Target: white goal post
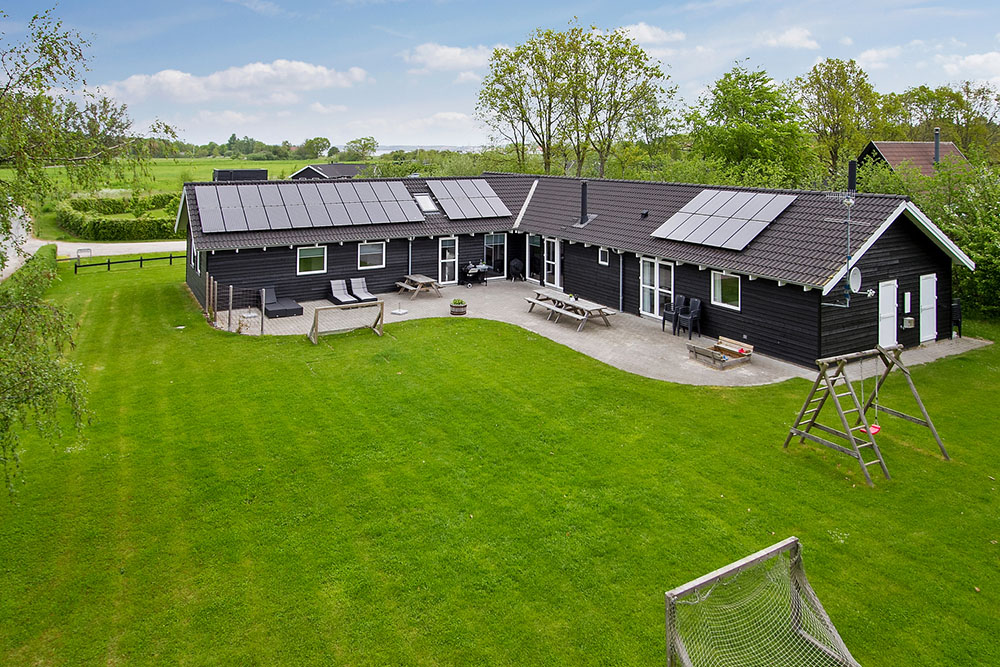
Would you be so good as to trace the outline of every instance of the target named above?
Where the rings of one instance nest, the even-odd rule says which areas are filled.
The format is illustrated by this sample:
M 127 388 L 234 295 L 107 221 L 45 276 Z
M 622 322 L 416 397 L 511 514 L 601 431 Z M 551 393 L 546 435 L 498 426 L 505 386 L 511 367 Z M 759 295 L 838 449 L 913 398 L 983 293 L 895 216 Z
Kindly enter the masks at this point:
M 774 545 L 676 588 L 666 593 L 666 626 L 667 662 L 670 667 L 813 667 L 859 667 L 805 577 L 798 538 L 791 537 Z
M 318 344 L 320 335 L 344 332 L 364 328 L 370 328 L 379 336 L 383 335 L 384 312 L 384 300 L 373 301 L 316 307 L 313 314 L 313 322 L 308 336 L 313 344 Z

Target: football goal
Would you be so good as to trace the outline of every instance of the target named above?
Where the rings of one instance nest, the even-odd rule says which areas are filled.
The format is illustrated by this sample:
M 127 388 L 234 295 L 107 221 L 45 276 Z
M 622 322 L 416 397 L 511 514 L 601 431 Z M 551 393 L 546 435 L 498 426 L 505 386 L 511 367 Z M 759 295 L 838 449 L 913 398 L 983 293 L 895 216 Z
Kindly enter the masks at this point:
M 666 634 L 668 666 L 673 667 L 793 667 L 858 667 L 806 579 L 797 538 L 790 538 L 699 578 L 666 593 Z
M 381 299 L 376 301 L 344 304 L 343 305 L 323 306 L 315 308 L 313 315 L 313 322 L 308 337 L 314 344 L 318 344 L 320 335 L 345 332 L 363 328 L 370 328 L 379 336 L 383 334 L 384 312 L 384 303 Z

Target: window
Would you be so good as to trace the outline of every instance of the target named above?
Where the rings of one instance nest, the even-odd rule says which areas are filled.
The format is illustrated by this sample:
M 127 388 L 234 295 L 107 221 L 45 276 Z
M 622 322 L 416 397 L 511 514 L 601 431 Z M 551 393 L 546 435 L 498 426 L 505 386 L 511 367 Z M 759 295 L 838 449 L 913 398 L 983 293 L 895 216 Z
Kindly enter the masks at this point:
M 414 197 L 421 211 L 425 213 L 434 212 L 438 210 L 433 200 L 429 194 L 416 194 Z
M 314 247 L 301 247 L 297 249 L 297 275 L 317 274 L 326 272 L 326 246 L 316 246 Z
M 605 266 L 609 265 L 609 252 L 608 248 L 602 247 L 598 249 L 598 263 Z
M 640 313 L 656 317 L 662 317 L 663 307 L 671 303 L 673 291 L 673 264 L 664 260 L 644 257 L 640 259 Z
M 488 277 L 502 277 L 506 275 L 506 234 L 486 234 L 484 240 L 484 259 L 486 264 L 491 267 L 488 271 Z
M 359 243 L 358 250 L 358 270 L 385 268 L 385 242 L 372 242 L 370 243 Z
M 721 272 L 713 271 L 712 277 L 711 300 L 712 304 L 729 308 L 736 310 L 740 310 L 741 306 L 741 296 L 740 277 L 736 275 L 729 275 Z

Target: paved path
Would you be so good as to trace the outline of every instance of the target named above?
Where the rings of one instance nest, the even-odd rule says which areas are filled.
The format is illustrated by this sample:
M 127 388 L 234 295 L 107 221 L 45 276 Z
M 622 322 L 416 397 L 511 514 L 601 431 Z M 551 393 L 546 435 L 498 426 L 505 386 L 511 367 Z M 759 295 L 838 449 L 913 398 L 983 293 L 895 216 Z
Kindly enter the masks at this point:
M 2 248 L 8 259 L 0 278 L 5 279 L 41 247 L 50 243 L 56 243 L 58 257 L 75 257 L 79 249 L 90 249 L 93 256 L 123 255 L 145 253 L 166 252 L 185 253 L 185 244 L 184 240 L 174 241 L 121 242 L 112 243 L 49 241 L 34 238 L 28 231 L 30 226 L 27 216 L 23 214 L 15 224 L 15 234 L 21 245 L 22 253 L 18 253 L 15 248 L 6 246 Z

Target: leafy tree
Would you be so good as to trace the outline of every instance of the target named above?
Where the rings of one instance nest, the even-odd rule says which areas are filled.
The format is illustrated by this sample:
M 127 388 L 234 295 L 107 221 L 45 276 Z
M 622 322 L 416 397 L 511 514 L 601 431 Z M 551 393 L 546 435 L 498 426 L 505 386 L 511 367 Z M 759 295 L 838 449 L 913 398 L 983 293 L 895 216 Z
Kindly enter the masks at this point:
M 144 176 L 149 144 L 134 133 L 124 107 L 88 91 L 84 82 L 86 41 L 77 33 L 65 29 L 50 9 L 34 16 L 28 23 L 24 42 L 9 42 L 0 34 L 0 167 L 6 168 L 0 175 L 0 245 L 18 243 L 12 233 L 13 222 L 34 203 L 55 190 L 50 166 L 61 166 L 74 189 L 92 189 L 110 176 L 119 178 Z M 81 383 L 76 369 L 61 356 L 64 349 L 72 343 L 69 317 L 59 309 L 43 301 L 42 296 L 54 270 L 54 247 L 41 256 L 36 256 L 0 287 L 0 454 L 9 485 L 15 468 L 19 428 L 33 423 L 47 432 L 56 430 L 58 405 L 63 398 L 69 405 L 79 425 L 82 414 Z M 152 130 L 166 138 L 175 138 L 172 129 L 157 122 Z M 6 264 L 6 254 L 0 252 L 0 268 Z
M 378 147 L 378 142 L 371 136 L 354 139 L 347 142 L 343 152 L 342 159 L 346 161 L 368 161 L 373 157 Z
M 336 157 L 340 152 L 339 147 L 331 145 L 326 152 L 327 157 Z
M 885 135 L 893 129 L 885 98 L 876 91 L 865 72 L 853 61 L 827 58 L 814 66 L 807 75 L 795 79 L 792 84 L 806 129 L 815 135 L 820 159 L 827 167 L 830 174 L 837 174 L 847 161 L 856 157 L 867 142 L 874 138 L 892 138 Z
M 787 187 L 798 185 L 812 169 L 813 163 L 810 138 L 797 121 L 800 112 L 790 94 L 774 82 L 763 69 L 751 70 L 738 62 L 732 69 L 721 77 L 688 116 L 692 129 L 692 149 L 704 156 L 718 159 L 725 165 L 784 175 L 777 185 Z
M 330 141 L 322 137 L 315 137 L 317 138 L 308 139 L 299 147 L 297 154 L 305 159 L 315 159 L 325 154 L 330 147 Z

